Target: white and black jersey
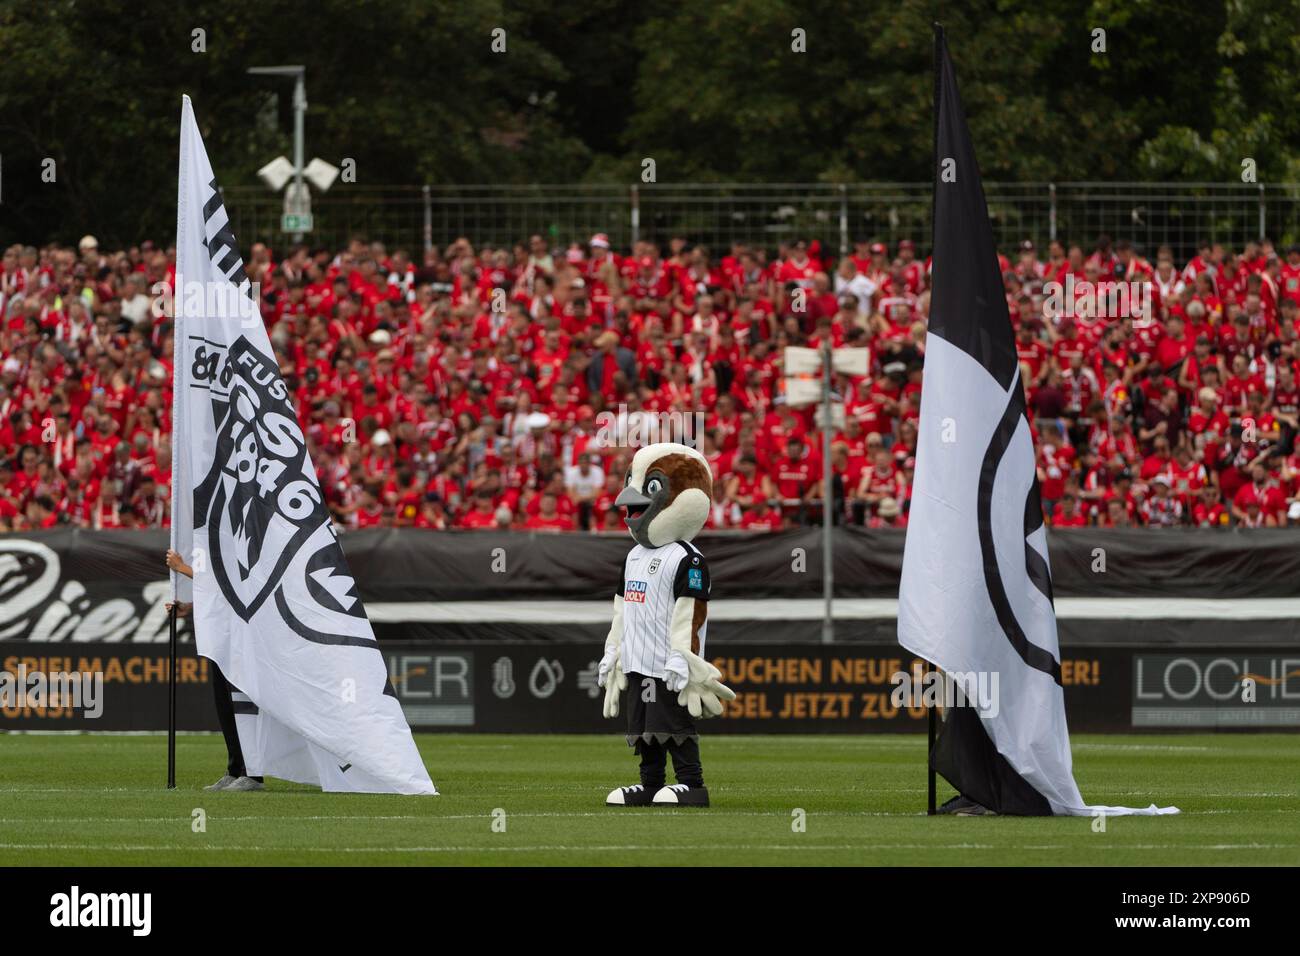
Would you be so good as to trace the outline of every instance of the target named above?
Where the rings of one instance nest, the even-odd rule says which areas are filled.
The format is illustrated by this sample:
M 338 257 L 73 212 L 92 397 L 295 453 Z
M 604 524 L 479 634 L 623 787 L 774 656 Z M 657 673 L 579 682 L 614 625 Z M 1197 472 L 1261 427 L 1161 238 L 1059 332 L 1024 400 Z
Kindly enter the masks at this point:
M 689 542 L 678 541 L 653 549 L 635 545 L 625 559 L 623 579 L 616 593 L 623 598 L 622 647 L 622 671 L 662 679 L 665 675 L 664 668 L 671 652 L 670 631 L 675 604 L 679 597 L 690 597 L 704 601 L 708 600 L 711 587 L 709 572 L 703 554 Z M 706 621 L 700 625 L 698 655 L 704 655 Z

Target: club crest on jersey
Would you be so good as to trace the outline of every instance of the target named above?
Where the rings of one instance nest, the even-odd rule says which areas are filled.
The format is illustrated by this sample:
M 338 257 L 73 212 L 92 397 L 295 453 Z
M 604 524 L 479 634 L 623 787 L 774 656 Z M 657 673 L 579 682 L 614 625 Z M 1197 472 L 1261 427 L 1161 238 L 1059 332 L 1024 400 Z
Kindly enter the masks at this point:
M 626 602 L 633 603 L 644 603 L 646 598 L 647 586 L 646 582 L 642 581 L 628 581 L 626 584 L 624 598 Z
M 661 565 L 661 558 L 654 558 L 648 565 L 647 574 L 655 574 Z

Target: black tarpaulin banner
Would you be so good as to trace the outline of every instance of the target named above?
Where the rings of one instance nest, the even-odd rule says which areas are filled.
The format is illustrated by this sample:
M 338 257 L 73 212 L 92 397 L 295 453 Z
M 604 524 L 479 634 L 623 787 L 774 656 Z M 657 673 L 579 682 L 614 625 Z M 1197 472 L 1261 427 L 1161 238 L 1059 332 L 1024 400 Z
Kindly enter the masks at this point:
M 1300 528 L 1229 530 L 1061 530 L 1051 536 L 1051 560 L 1062 644 L 1104 644 L 1136 640 L 1175 645 L 1233 642 L 1295 646 L 1300 640 L 1300 617 L 1290 605 L 1300 588 Z M 564 613 L 539 613 L 561 601 L 606 605 L 628 546 L 626 536 L 493 532 L 432 532 L 390 529 L 343 533 L 340 538 L 380 641 L 415 640 L 555 642 L 578 639 L 603 640 L 608 619 L 578 620 Z M 168 541 L 166 531 L 96 531 L 71 529 L 0 535 L 0 640 L 151 643 L 167 641 L 166 603 L 170 593 L 162 560 Z M 820 639 L 821 532 L 811 528 L 771 534 L 707 533 L 697 538 L 714 571 L 714 599 L 733 605 L 735 618 L 711 622 L 711 636 L 721 641 L 814 642 Z M 837 528 L 834 533 L 837 640 L 871 642 L 894 639 L 893 611 L 862 614 L 846 601 L 894 601 L 898 593 L 904 531 Z M 450 620 L 447 612 L 478 603 L 466 620 Z M 1093 608 L 1084 616 L 1071 609 L 1076 597 Z M 478 611 L 516 611 L 512 621 Z M 1157 613 L 1137 616 L 1131 600 Z M 182 641 L 188 638 L 188 622 L 182 620 Z M 1213 610 L 1212 603 L 1239 602 Z

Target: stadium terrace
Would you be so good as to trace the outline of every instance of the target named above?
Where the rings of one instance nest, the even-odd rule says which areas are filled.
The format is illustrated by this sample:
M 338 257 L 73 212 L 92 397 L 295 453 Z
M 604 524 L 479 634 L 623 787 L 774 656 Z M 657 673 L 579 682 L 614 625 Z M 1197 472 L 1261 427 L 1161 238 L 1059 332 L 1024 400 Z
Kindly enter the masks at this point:
M 931 274 L 913 243 L 859 242 L 848 256 L 833 257 L 816 242 L 709 250 L 680 237 L 614 252 L 600 235 L 555 249 L 541 235 L 501 249 L 458 238 L 421 256 L 357 238 L 344 249 L 252 246 L 246 270 L 301 418 L 333 518 L 340 528 L 394 527 L 589 532 L 621 528 L 613 504 L 641 432 L 659 425 L 691 434 L 718 477 L 708 528 L 770 530 L 820 522 L 822 439 L 811 409 L 786 403 L 783 347 L 824 343 L 868 351 L 868 375 L 835 379 L 847 418 L 832 439 L 835 520 L 879 529 L 908 525 Z M 1103 236 L 1086 243 L 1054 242 L 1041 252 L 1029 241 L 999 257 L 1034 429 L 1045 517 L 1053 527 L 1281 526 L 1300 520 L 1300 462 L 1295 453 L 1300 397 L 1296 379 L 1300 252 L 1259 241 L 1236 250 L 1206 241 L 1189 261 Z M 89 236 L 77 248 L 14 246 L 0 261 L 0 529 L 168 527 L 170 519 L 171 324 L 158 304 L 176 289 L 174 251 L 149 243 L 107 251 Z M 1132 287 L 1142 315 L 1087 304 L 1089 289 Z

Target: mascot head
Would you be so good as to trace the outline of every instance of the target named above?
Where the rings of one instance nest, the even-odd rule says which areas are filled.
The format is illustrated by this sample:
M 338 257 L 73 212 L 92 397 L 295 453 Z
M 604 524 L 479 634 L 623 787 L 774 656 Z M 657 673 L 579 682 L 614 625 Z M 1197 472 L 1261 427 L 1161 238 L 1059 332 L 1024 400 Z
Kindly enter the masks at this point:
M 677 540 L 691 540 L 699 533 L 708 518 L 712 499 L 712 478 L 708 462 L 699 451 L 678 443 L 657 443 L 642 448 L 636 452 L 627 475 L 627 484 L 614 503 L 626 510 L 625 522 L 634 540 L 646 548 L 657 548 Z

